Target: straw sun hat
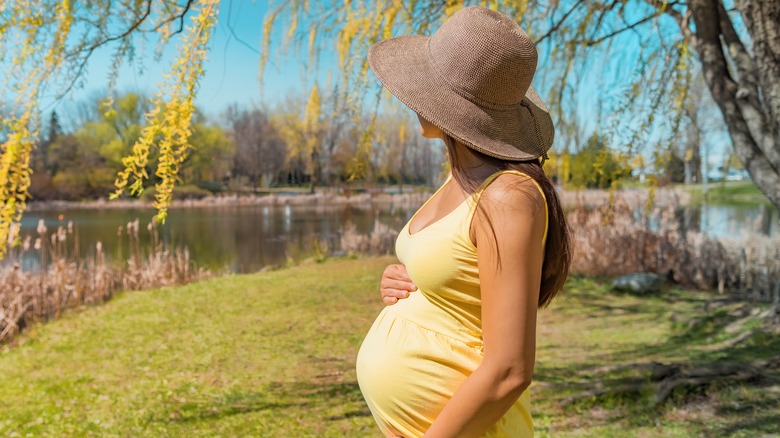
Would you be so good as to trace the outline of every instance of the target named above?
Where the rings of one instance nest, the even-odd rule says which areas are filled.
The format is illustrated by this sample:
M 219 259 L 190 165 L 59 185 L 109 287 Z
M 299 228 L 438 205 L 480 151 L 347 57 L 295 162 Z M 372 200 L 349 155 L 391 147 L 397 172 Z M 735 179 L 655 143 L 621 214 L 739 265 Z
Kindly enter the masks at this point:
M 414 35 L 394 37 L 375 43 L 368 52 L 369 64 L 377 77 L 391 93 L 425 119 L 467 146 L 494 157 L 516 161 L 545 157 L 554 140 L 554 126 L 546 106 L 530 85 L 536 69 L 538 55 L 533 42 L 515 21 L 500 13 L 480 6 L 472 6 L 460 10 L 447 19 L 432 37 Z

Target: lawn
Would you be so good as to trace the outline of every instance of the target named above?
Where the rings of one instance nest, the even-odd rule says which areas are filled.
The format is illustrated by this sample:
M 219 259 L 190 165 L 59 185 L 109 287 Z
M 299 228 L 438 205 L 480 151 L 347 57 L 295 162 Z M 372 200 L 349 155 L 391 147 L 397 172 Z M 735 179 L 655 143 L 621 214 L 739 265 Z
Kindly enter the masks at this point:
M 354 361 L 360 342 L 382 306 L 377 289 L 382 270 L 394 257 L 335 259 L 277 270 L 218 278 L 184 286 L 121 293 L 106 304 L 68 312 L 59 320 L 29 328 L 13 345 L 0 349 L 0 436 L 253 436 L 266 437 L 379 436 L 355 380 Z M 627 364 L 676 361 L 751 360 L 780 352 L 780 344 L 775 337 L 758 337 L 731 349 L 713 350 L 711 345 L 739 334 L 724 332 L 728 316 L 703 312 L 706 293 L 668 290 L 662 298 L 643 298 L 611 293 L 602 282 L 574 277 L 568 284 L 566 295 L 541 313 L 537 362 L 532 398 L 538 436 L 762 436 L 780 431 L 780 387 L 775 381 L 733 385 L 727 382 L 677 394 L 660 408 L 646 408 L 649 394 L 594 396 L 563 405 L 563 401 L 587 387 L 593 387 L 638 373 Z
M 739 181 L 713 182 L 708 184 L 706 201 L 718 204 L 771 204 L 766 197 L 751 180 Z M 687 191 L 692 195 L 694 202 L 703 202 L 705 199 L 702 184 L 693 184 L 691 185 L 679 185 L 677 186 Z

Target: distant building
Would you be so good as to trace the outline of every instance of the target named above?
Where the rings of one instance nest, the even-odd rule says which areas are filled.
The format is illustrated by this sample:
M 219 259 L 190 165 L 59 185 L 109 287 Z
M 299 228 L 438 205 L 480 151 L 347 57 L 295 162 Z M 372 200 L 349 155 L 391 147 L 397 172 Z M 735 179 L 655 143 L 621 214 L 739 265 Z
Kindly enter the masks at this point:
M 709 181 L 735 181 L 750 180 L 750 175 L 746 170 L 742 169 L 736 169 L 732 168 L 727 170 L 722 166 L 719 166 L 707 172 L 707 177 Z

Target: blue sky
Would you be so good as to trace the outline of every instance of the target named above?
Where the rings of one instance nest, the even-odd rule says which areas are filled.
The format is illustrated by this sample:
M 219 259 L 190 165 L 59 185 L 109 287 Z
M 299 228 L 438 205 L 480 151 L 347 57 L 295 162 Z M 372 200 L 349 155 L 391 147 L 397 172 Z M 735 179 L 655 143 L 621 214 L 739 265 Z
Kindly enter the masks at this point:
M 262 103 L 271 106 L 284 99 L 288 93 L 307 95 L 315 79 L 323 86 L 328 80 L 328 69 L 336 69 L 335 52 L 322 52 L 318 72 L 306 72 L 305 56 L 297 56 L 291 51 L 285 56 L 277 56 L 280 50 L 274 49 L 265 70 L 262 97 L 258 80 L 262 23 L 268 8 L 267 1 L 227 0 L 222 3 L 207 62 L 196 100 L 197 107 L 210 115 L 216 115 L 231 103 L 249 106 Z M 577 91 L 577 102 L 571 106 L 588 133 L 596 128 L 597 113 L 592 102 L 616 99 L 619 90 L 606 86 L 616 78 L 618 83 L 625 83 L 636 63 L 635 56 L 639 48 L 638 39 L 628 36 L 621 39 L 621 49 L 605 60 L 594 59 L 583 75 L 583 85 Z M 117 85 L 119 92 L 135 90 L 155 93 L 163 73 L 167 72 L 176 52 L 177 44 L 173 42 L 166 50 L 160 63 L 152 64 L 150 43 L 143 61 L 144 72 L 140 71 L 140 65 L 133 63 L 124 66 Z M 105 88 L 112 50 L 101 49 L 94 53 L 89 64 L 84 88 L 73 91 L 68 98 L 75 101 L 88 99 L 92 93 Z M 538 47 L 540 55 L 538 70 L 533 83 L 544 99 L 549 88 L 557 85 L 545 80 L 546 56 L 550 49 L 545 43 Z M 714 162 L 719 163 L 727 139 L 721 134 L 704 138 L 712 151 Z M 272 44 L 278 44 L 283 38 L 284 29 L 278 25 L 272 37 Z M 52 110 L 51 102 L 43 98 L 41 104 L 48 111 Z M 662 129 L 651 133 L 648 144 L 655 140 Z M 67 100 L 54 107 L 61 111 L 69 105 Z M 638 123 L 629 117 L 623 123 Z M 601 74 L 611 78 L 603 82 Z M 601 62 L 607 62 L 607 67 L 602 69 Z
M 267 3 L 248 0 L 223 1 L 219 14 L 217 26 L 212 37 L 209 54 L 205 67 L 205 73 L 200 82 L 196 105 L 207 113 L 214 115 L 233 102 L 245 105 L 259 104 L 261 99 L 258 75 L 260 58 L 259 53 L 263 19 L 267 11 Z M 287 57 L 270 57 L 265 72 L 262 101 L 271 104 L 283 99 L 287 93 L 308 93 L 315 79 L 323 82 L 327 80 L 327 73 L 324 68 L 316 77 L 312 74 L 305 74 L 303 59 L 290 52 Z M 117 82 L 118 92 L 133 90 L 145 91 L 151 95 L 156 92 L 163 73 L 167 72 L 176 54 L 177 42 L 173 42 L 166 49 L 160 63 L 154 64 L 151 56 L 153 45 L 149 43 L 141 66 L 138 62 L 129 63 L 124 66 Z M 88 99 L 95 91 L 105 90 L 113 46 L 97 50 L 90 59 L 84 88 L 72 91 L 69 98 L 74 101 Z M 51 109 L 51 100 L 42 99 L 41 106 Z M 278 28 L 272 41 L 282 40 Z M 59 104 L 54 108 L 67 107 L 68 101 Z M 327 63 L 329 57 L 325 54 L 323 63 Z M 241 41 L 253 47 L 247 47 Z

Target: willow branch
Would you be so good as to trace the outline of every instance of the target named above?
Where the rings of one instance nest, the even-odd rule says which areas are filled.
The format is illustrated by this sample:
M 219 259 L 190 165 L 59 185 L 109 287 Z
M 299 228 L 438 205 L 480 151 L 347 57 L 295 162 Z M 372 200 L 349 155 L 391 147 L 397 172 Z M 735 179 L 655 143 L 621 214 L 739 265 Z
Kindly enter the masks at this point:
M 188 0 L 181 13 L 172 15 L 155 26 L 154 30 L 157 31 L 164 25 L 178 19 L 179 21 L 179 29 L 171 34 L 174 35 L 183 31 L 184 23 L 184 18 L 188 11 L 189 11 L 194 0 Z M 151 7 L 151 0 L 150 0 L 148 4 Z
M 78 80 L 82 77 L 90 57 L 95 50 L 111 42 L 131 37 L 132 32 L 141 32 L 140 26 L 148 19 L 151 14 L 152 4 L 153 0 L 146 1 L 146 8 L 142 15 L 129 26 L 125 31 L 120 34 L 112 36 L 96 41 L 89 47 L 79 49 L 77 52 L 82 52 L 79 56 L 83 57 L 72 80 L 64 90 L 56 95 L 54 102 L 58 101 L 70 92 L 74 87 Z M 182 9 L 180 13 L 174 14 L 167 18 L 154 27 L 155 32 L 165 24 L 180 19 L 179 29 L 171 33 L 169 37 L 182 32 L 184 26 L 183 21 L 185 16 L 189 11 L 194 0 L 188 0 Z

